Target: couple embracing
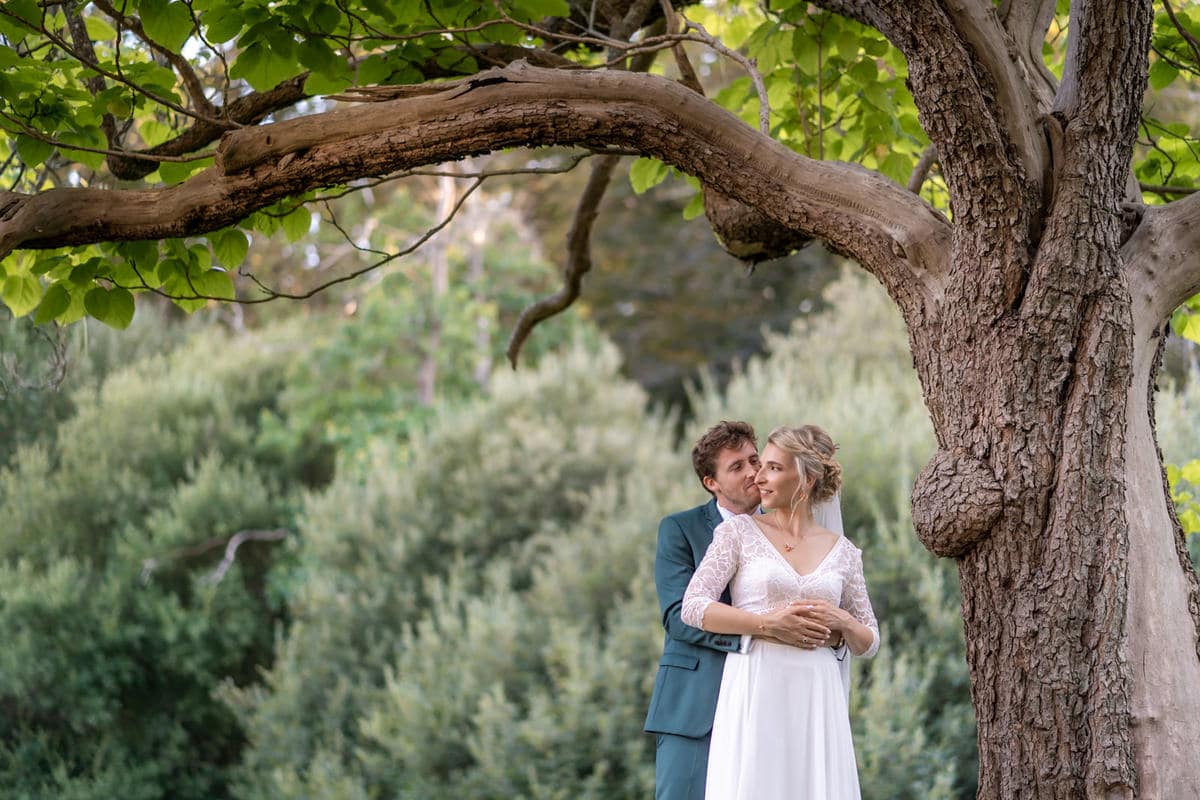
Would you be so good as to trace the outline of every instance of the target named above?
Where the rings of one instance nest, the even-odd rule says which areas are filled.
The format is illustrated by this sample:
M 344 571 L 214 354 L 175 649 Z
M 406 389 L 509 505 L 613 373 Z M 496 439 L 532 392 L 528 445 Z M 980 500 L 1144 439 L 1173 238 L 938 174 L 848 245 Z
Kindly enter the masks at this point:
M 877 651 L 880 637 L 863 578 L 861 551 L 843 536 L 838 496 L 842 476 L 831 437 L 815 425 L 773 430 L 760 458 L 753 429 L 745 422 L 723 422 L 708 431 L 693 448 L 693 467 L 712 499 L 704 505 L 666 517 L 659 528 L 654 576 L 666 637 L 644 730 L 656 734 L 656 799 L 667 800 L 858 800 L 860 794 L 848 714 L 848 654 L 871 657 Z

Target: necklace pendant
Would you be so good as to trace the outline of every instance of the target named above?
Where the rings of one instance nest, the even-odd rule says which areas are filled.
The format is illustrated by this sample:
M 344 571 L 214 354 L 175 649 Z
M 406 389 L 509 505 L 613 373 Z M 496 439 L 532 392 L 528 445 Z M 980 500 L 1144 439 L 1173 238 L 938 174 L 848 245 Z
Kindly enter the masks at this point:
M 789 543 L 784 543 L 783 546 L 785 552 L 792 552 L 795 546 Z

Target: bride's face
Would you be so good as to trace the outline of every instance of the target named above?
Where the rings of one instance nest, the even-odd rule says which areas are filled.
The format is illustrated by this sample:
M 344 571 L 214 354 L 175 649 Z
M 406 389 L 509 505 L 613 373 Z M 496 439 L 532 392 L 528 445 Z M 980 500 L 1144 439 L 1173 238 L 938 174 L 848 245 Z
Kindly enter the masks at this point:
M 794 500 L 803 494 L 800 474 L 793 457 L 777 446 L 768 443 L 761 455 L 761 465 L 756 478 L 761 497 L 761 503 L 764 508 L 777 509 L 790 509 Z

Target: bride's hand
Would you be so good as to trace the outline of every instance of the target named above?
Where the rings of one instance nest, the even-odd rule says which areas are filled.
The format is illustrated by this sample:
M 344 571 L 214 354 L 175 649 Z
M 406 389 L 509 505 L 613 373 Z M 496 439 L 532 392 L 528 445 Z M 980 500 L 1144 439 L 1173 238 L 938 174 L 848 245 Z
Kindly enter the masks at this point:
M 812 617 L 798 612 L 797 607 L 793 604 L 761 615 L 759 627 L 759 635 L 776 640 L 782 643 L 805 649 L 813 649 L 823 645 L 828 641 L 830 634 L 829 628 Z
M 820 624 L 832 631 L 842 632 L 852 619 L 850 613 L 822 599 L 794 601 L 789 607 L 794 613 Z

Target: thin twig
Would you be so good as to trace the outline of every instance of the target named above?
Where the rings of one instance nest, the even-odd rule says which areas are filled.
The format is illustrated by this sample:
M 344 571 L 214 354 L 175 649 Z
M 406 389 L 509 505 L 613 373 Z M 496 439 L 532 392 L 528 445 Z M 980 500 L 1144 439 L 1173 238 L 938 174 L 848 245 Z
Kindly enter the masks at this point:
M 214 157 L 216 151 L 209 151 L 191 155 L 177 156 L 154 155 L 147 153 L 134 153 L 129 151 L 106 148 L 97 148 L 79 144 L 64 142 L 28 125 L 27 123 L 4 110 L 0 110 L 0 116 L 19 128 L 25 135 L 61 149 L 73 150 L 98 154 L 158 162 L 192 162 Z
M 224 556 L 213 572 L 203 578 L 203 582 L 210 584 L 217 584 L 222 580 L 229 568 L 233 565 L 237 550 L 245 541 L 276 541 L 284 539 L 289 533 L 288 529 L 280 528 L 272 530 L 256 530 L 242 531 L 234 535 L 229 541 L 226 547 Z
M 1198 65 L 1200 65 L 1200 42 L 1183 25 L 1176 15 L 1169 1 L 1170 0 L 1162 0 L 1164 8 L 1170 20 L 1181 36 L 1191 49 Z
M 95 6 L 116 22 L 125 26 L 147 45 L 150 49 L 164 57 L 175 69 L 187 90 L 197 111 L 214 119 L 218 117 L 219 111 L 206 97 L 202 86 L 189 61 L 180 54 L 163 46 L 151 38 L 145 31 L 139 17 L 128 16 L 114 8 L 108 0 L 93 0 Z M 194 30 L 198 32 L 199 28 L 193 15 Z
M 696 31 L 700 40 L 717 52 L 741 64 L 748 73 L 756 89 L 760 103 L 759 122 L 760 132 L 769 136 L 770 132 L 770 109 L 768 96 L 763 78 L 757 67 L 756 59 L 751 59 L 730 49 L 710 34 L 700 23 L 685 19 L 684 32 Z
M 1200 191 L 1200 188 L 1160 185 L 1156 184 L 1138 183 L 1141 191 L 1163 195 L 1189 195 Z
M 615 156 L 607 156 L 595 163 L 587 184 L 580 198 L 572 227 L 568 235 L 568 253 L 565 267 L 563 285 L 555 294 L 538 301 L 525 309 L 517 321 L 510 337 L 506 352 L 511 365 L 515 369 L 521 348 L 530 333 L 537 324 L 559 313 L 571 305 L 580 295 L 582 278 L 591 269 L 590 239 L 592 227 L 598 214 L 600 204 L 619 158 Z

